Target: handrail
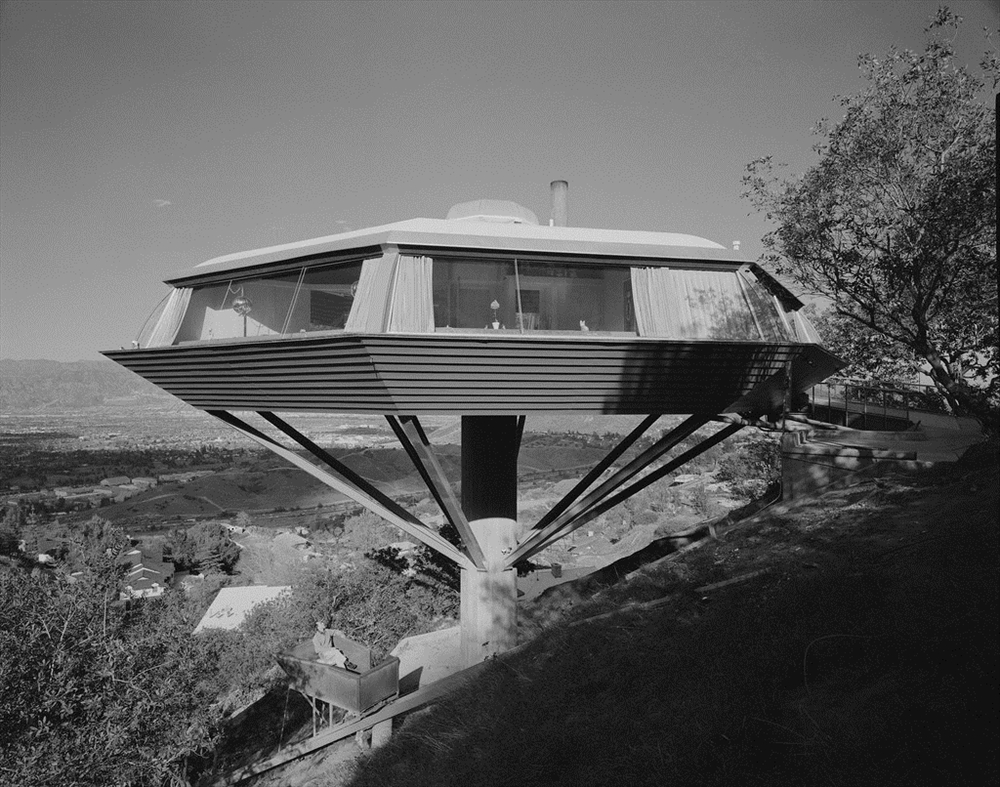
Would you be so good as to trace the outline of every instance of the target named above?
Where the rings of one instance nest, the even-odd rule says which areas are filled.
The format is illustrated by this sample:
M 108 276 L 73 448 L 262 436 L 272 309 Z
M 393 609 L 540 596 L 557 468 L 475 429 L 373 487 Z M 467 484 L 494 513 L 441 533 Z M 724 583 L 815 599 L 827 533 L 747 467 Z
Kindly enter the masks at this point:
M 895 383 L 891 384 L 837 377 L 830 377 L 822 383 L 816 385 L 835 384 L 849 385 L 859 388 L 896 393 L 911 393 L 940 395 L 937 386 L 917 383 Z
M 906 383 L 888 384 L 834 377 L 813 386 L 809 391 L 809 399 L 813 406 L 825 406 L 830 414 L 835 410 L 845 412 L 845 423 L 849 413 L 854 412 L 861 416 L 863 428 L 867 427 L 870 416 L 881 419 L 883 427 L 888 427 L 889 422 L 902 420 L 909 425 L 912 412 L 951 413 L 936 387 L 927 385 Z

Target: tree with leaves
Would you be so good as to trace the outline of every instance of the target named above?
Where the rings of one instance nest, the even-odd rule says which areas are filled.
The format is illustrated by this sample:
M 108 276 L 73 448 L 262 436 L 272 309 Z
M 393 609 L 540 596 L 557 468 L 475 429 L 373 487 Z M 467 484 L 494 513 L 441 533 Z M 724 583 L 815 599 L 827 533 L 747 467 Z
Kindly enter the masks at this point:
M 173 562 L 179 570 L 213 571 L 219 573 L 231 573 L 240 555 L 239 547 L 233 542 L 227 529 L 218 523 L 207 522 L 197 524 L 187 529 L 179 528 L 174 531 L 165 545 L 165 558 Z
M 872 383 L 891 385 L 914 379 L 920 369 L 920 363 L 909 350 L 891 339 L 831 310 L 819 311 L 807 306 L 814 326 L 823 338 L 824 344 L 829 350 L 850 363 L 850 379 Z
M 37 787 L 61 785 L 147 785 L 186 784 L 197 756 L 210 750 L 218 731 L 220 713 L 216 700 L 225 678 L 216 667 L 217 654 L 191 633 L 200 613 L 181 592 L 170 592 L 162 598 L 127 604 L 119 601 L 123 575 L 114 557 L 119 546 L 127 542 L 122 532 L 98 520 L 73 543 L 80 572 L 71 577 L 57 570 L 43 572 L 0 566 L 0 745 L 0 783 Z
M 770 156 L 752 161 L 744 177 L 745 196 L 778 227 L 766 235 L 764 261 L 814 295 L 829 299 L 840 327 L 853 326 L 857 332 L 879 338 L 895 358 L 920 361 L 953 411 L 991 420 L 1000 394 L 996 249 L 996 112 L 983 96 L 986 83 L 1000 83 L 1000 61 L 995 53 L 983 56 L 980 76 L 958 63 L 952 45 L 962 20 L 943 6 L 925 29 L 929 39 L 922 53 L 892 48 L 883 58 L 862 54 L 858 64 L 869 85 L 859 94 L 839 98 L 846 114 L 838 124 L 821 121 L 813 131 L 823 139 L 814 147 L 821 160 L 797 179 L 779 178 Z M 873 352 L 872 346 L 857 346 L 858 358 Z

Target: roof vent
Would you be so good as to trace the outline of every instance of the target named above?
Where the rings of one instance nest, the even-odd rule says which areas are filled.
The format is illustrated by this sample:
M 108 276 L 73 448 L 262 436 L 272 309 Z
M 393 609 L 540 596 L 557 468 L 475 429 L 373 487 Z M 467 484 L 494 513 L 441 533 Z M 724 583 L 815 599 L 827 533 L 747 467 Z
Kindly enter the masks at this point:
M 538 219 L 532 211 L 512 201 L 491 199 L 480 199 L 454 205 L 447 213 L 446 220 L 479 221 L 495 223 L 509 223 L 538 225 Z
M 550 226 L 559 226 L 563 227 L 567 226 L 567 204 L 568 182 L 564 180 L 551 181 L 550 185 L 552 204 L 552 209 L 550 221 Z

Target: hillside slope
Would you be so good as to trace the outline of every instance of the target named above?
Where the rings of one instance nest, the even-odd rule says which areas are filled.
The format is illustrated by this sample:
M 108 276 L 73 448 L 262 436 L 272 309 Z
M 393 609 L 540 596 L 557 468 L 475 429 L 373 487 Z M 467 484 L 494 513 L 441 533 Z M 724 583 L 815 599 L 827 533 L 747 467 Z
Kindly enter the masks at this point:
M 124 406 L 175 405 L 177 400 L 147 381 L 109 360 L 66 362 L 47 360 L 22 360 L 0 359 L 0 413 L 25 413 L 50 410 L 65 410 L 109 405 Z
M 551 589 L 526 616 L 528 629 L 542 624 L 541 634 L 517 651 L 500 658 L 466 691 L 407 720 L 387 745 L 362 762 L 351 785 L 698 785 L 977 785 L 997 782 L 997 459 L 996 446 L 973 451 L 955 467 L 920 478 L 876 479 L 791 506 L 776 506 L 720 532 L 719 538 L 681 555 L 668 556 L 605 588 L 591 580 Z M 331 772 L 329 779 L 310 779 L 310 787 L 341 783 Z

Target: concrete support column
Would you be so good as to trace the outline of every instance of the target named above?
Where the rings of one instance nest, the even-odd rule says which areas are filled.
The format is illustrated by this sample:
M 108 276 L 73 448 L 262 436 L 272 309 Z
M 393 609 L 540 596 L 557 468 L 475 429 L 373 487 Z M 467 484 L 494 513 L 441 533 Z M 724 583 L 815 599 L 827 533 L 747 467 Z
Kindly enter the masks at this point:
M 503 568 L 503 556 L 512 549 L 516 542 L 516 521 L 503 518 L 488 518 L 469 522 L 483 550 L 486 564 L 485 570 L 463 569 L 461 573 L 461 593 L 460 616 L 462 662 L 467 668 L 491 656 L 513 648 L 516 643 L 516 570 Z
M 461 647 L 463 665 L 470 666 L 513 647 L 516 641 L 516 570 L 503 568 L 504 557 L 516 545 L 518 428 L 516 416 L 462 416 L 462 508 L 484 555 L 485 570 L 463 569 L 461 577 Z
M 374 749 L 378 748 L 388 743 L 391 737 L 393 720 L 389 718 L 373 726 L 371 732 L 371 738 L 370 747 Z
M 461 492 L 462 506 L 468 521 L 496 517 L 517 519 L 517 457 L 519 449 L 517 418 L 512 416 L 462 416 L 461 421 L 462 440 L 461 469 L 462 473 Z

